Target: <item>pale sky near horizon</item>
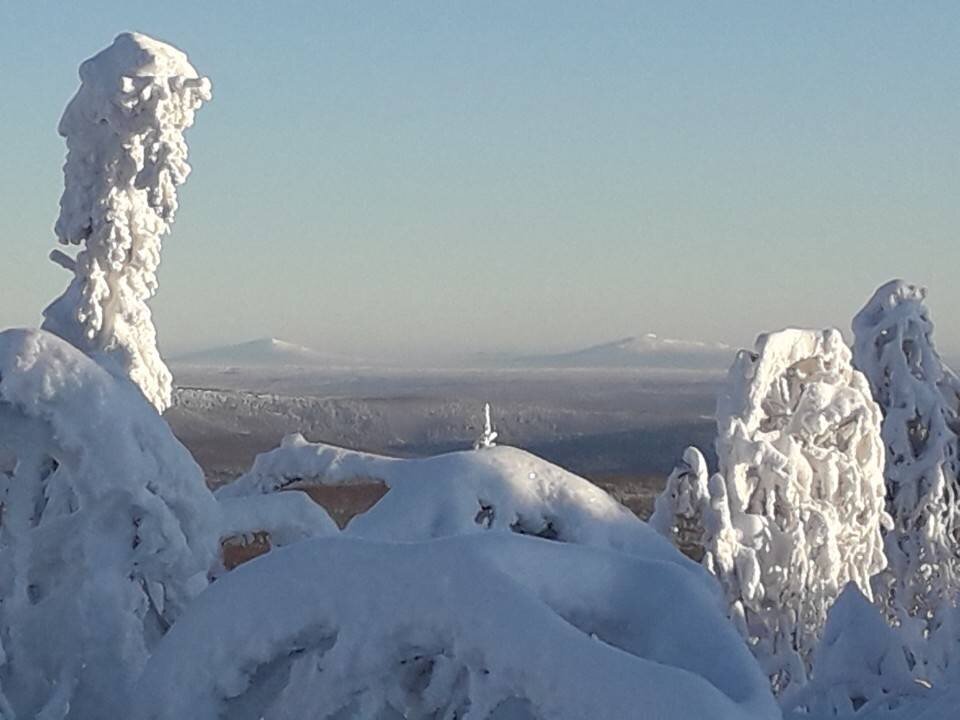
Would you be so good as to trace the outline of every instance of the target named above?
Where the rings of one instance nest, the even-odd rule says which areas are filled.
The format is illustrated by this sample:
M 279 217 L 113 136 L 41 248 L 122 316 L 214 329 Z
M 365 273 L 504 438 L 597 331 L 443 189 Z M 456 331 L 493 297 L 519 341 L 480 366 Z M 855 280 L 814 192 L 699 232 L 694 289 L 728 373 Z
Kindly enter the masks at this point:
M 443 351 L 568 349 L 642 333 L 745 345 L 758 333 L 789 325 L 849 328 L 850 319 L 878 285 L 895 276 L 926 286 L 941 349 L 960 352 L 959 207 L 960 4 L 944 2 L 340 2 L 0 2 L 0 138 L 0 225 L 5 251 L 0 270 L 0 327 L 39 324 L 40 310 L 67 285 L 67 273 L 49 262 L 66 146 L 55 132 L 59 116 L 78 85 L 77 66 L 125 30 L 139 30 L 180 47 L 213 83 L 214 97 L 187 135 L 194 173 L 180 192 L 181 210 L 165 245 L 155 315 L 163 349 L 172 352 L 270 335 L 341 354 L 406 355 Z

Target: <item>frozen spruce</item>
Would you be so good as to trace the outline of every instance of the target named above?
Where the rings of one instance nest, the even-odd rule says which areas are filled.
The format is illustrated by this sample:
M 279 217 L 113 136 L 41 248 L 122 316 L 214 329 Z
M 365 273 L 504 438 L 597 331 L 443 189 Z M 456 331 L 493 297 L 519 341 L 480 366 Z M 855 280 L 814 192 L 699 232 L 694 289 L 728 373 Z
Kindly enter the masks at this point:
M 0 717 L 85 719 L 125 717 L 130 688 L 157 642 L 206 583 L 207 572 L 217 560 L 217 507 L 198 466 L 133 384 L 116 378 L 64 340 L 44 331 L 11 330 L 0 333 L 0 498 L 4 507 L 0 534 L 0 636 L 4 652 L 0 665 L 0 684 L 15 715 L 0 708 Z
M 709 499 L 707 462 L 700 451 L 694 447 L 688 447 L 684 452 L 681 462 L 674 468 L 668 477 L 665 488 L 655 500 L 654 511 L 649 521 L 650 525 L 661 534 L 675 542 L 679 543 L 685 534 L 698 541 L 703 512 L 703 504 Z
M 74 259 L 57 249 L 50 257 L 75 275 L 64 293 L 45 310 L 44 328 L 63 337 L 116 374 L 130 377 L 159 411 L 171 403 L 171 375 L 158 352 L 148 301 L 156 293 L 162 239 L 170 230 L 178 205 L 177 188 L 190 174 L 183 131 L 193 124 L 195 111 L 211 97 L 210 82 L 198 74 L 181 51 L 138 33 L 119 34 L 111 46 L 80 65 L 81 86 L 65 110 L 58 128 L 68 147 L 56 234 L 61 244 L 83 246 Z
M 871 577 L 886 567 L 880 529 L 890 521 L 884 510 L 883 449 L 880 437 L 880 413 L 865 378 L 851 366 L 850 353 L 838 331 L 786 330 L 759 337 L 755 352 L 740 351 L 731 369 L 717 408 L 719 472 L 708 479 L 703 455 L 690 448 L 656 504 L 654 524 L 667 537 L 685 526 L 703 550 L 703 564 L 720 580 L 734 623 L 746 637 L 779 694 L 805 684 L 812 655 L 833 600 L 850 581 L 869 597 Z
M 710 495 L 715 511 L 714 548 L 708 548 L 705 561 L 720 578 L 734 613 L 779 692 L 805 681 L 811 655 L 823 629 L 829 606 L 850 581 L 870 598 L 870 578 L 886 566 L 880 529 L 890 521 L 884 510 L 883 448 L 880 436 L 881 415 L 865 377 L 851 366 L 851 354 L 838 331 L 787 330 L 759 337 L 755 352 L 740 351 L 719 399 L 717 450 L 722 480 L 711 480 Z
M 960 380 L 942 363 L 933 343 L 933 325 L 924 302 L 925 289 L 895 279 L 879 288 L 852 322 L 855 335 L 854 362 L 865 375 L 884 414 L 882 434 L 886 451 L 886 477 L 888 506 L 895 528 L 885 538 L 889 569 L 875 581 L 879 596 L 894 620 L 906 628 L 914 627 L 914 650 L 921 656 L 924 636 L 937 630 L 954 603 L 960 584 L 960 560 L 956 540 L 960 527 L 960 494 L 957 429 L 960 422 Z
M 495 446 L 495 441 L 499 434 L 494 430 L 491 417 L 491 408 L 489 403 L 485 403 L 484 410 L 484 430 L 474 445 L 474 449 L 489 448 Z

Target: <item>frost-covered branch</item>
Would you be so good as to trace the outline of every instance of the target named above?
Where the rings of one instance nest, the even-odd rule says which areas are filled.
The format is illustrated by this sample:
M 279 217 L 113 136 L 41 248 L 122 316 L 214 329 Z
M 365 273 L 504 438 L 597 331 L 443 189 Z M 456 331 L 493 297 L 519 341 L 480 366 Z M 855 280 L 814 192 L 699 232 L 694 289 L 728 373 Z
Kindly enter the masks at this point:
M 80 65 L 81 87 L 66 108 L 58 128 L 68 147 L 61 207 L 55 230 L 60 244 L 84 246 L 74 260 L 57 250 L 50 257 L 55 263 L 75 273 L 69 287 L 44 312 L 44 328 L 62 336 L 116 374 L 129 377 L 160 412 L 170 405 L 172 378 L 158 352 L 148 301 L 155 293 L 162 237 L 169 232 L 177 209 L 177 186 L 185 181 L 190 171 L 183 131 L 193 124 L 195 111 L 211 97 L 210 81 L 199 76 L 181 51 L 138 33 L 123 33 L 108 48 Z

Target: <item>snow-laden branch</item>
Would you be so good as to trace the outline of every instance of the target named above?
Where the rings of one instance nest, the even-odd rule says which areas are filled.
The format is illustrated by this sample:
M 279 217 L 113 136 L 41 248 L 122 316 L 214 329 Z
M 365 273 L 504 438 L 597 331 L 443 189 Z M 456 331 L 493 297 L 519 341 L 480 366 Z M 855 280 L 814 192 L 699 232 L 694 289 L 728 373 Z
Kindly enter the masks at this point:
M 109 47 L 80 65 L 81 87 L 66 108 L 58 128 L 68 148 L 56 235 L 63 245 L 83 245 L 75 260 L 56 250 L 50 259 L 75 273 L 69 287 L 44 312 L 44 329 L 55 332 L 106 366 L 113 373 L 130 377 L 160 412 L 170 405 L 172 378 L 158 352 L 148 301 L 156 292 L 162 237 L 169 232 L 177 209 L 177 186 L 185 181 L 190 171 L 183 131 L 193 124 L 195 111 L 211 97 L 210 81 L 199 76 L 181 51 L 138 33 L 123 33 Z

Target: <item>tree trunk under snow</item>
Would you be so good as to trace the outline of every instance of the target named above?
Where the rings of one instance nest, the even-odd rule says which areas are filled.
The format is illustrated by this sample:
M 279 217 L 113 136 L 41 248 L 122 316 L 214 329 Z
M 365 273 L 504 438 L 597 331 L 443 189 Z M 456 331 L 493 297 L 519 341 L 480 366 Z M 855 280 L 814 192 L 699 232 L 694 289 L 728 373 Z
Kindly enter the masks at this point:
M 195 111 L 212 96 L 208 79 L 199 76 L 183 52 L 139 33 L 120 34 L 110 47 L 80 65 L 81 87 L 67 107 L 58 127 L 68 146 L 60 213 L 55 230 L 60 244 L 84 246 L 75 259 L 55 250 L 50 259 L 75 273 L 70 285 L 44 312 L 44 328 L 63 337 L 117 375 L 129 377 L 161 413 L 171 403 L 172 377 L 157 351 L 156 334 L 147 302 L 156 292 L 162 237 L 169 232 L 177 207 L 177 186 L 185 181 L 190 171 L 183 131 L 193 124 Z

